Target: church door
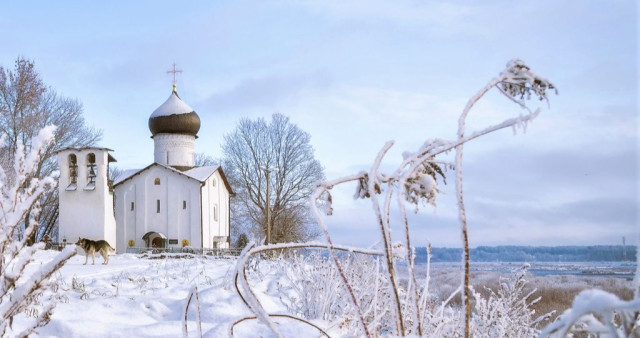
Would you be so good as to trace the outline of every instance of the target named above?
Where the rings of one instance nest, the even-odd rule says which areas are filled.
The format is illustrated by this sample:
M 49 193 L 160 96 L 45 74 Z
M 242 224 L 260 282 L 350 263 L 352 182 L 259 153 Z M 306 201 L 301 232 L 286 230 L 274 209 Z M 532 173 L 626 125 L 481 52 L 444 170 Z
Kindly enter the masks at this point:
M 160 237 L 155 237 L 154 239 L 153 237 L 152 244 L 151 242 L 153 248 L 163 248 L 164 246 L 164 240 Z

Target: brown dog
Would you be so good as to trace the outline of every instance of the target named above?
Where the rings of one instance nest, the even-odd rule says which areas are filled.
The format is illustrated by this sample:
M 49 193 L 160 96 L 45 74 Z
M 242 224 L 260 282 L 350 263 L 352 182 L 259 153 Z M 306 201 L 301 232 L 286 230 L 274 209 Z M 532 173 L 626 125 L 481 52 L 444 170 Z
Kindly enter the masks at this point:
M 95 253 L 99 252 L 102 256 L 104 260 L 103 266 L 104 265 L 108 264 L 109 258 L 109 251 L 115 251 L 115 249 L 111 247 L 107 241 L 101 240 L 95 241 L 83 238 L 79 238 L 75 245 L 80 247 L 84 250 L 86 259 L 84 265 L 87 265 L 89 253 L 92 257 L 92 264 L 95 264 Z

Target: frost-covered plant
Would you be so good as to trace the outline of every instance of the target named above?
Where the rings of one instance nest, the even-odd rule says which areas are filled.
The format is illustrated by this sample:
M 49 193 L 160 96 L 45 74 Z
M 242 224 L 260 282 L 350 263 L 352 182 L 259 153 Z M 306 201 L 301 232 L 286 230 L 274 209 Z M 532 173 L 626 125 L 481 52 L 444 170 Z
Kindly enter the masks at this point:
M 279 282 L 281 300 L 292 314 L 310 320 L 321 319 L 338 326 L 347 334 L 355 335 L 359 334 L 359 324 L 355 319 L 356 313 L 340 280 L 335 266 L 329 258 L 316 252 L 306 255 L 298 254 L 281 262 L 286 278 Z M 379 258 L 366 255 L 346 254 L 340 257 L 345 271 L 352 282 L 352 287 L 358 299 L 358 303 L 365 307 L 364 317 L 371 332 L 388 332 L 393 323 L 383 320 L 389 318 L 388 312 L 390 305 L 390 289 L 380 270 Z
M 405 152 L 397 169 L 386 173 L 380 171 L 383 160 L 394 142 L 387 142 L 376 157 L 369 171 L 329 181 L 320 182 L 311 198 L 311 209 L 326 239 L 326 243 L 295 243 L 246 248 L 238 261 L 237 274 L 242 291 L 238 291 L 257 318 L 270 328 L 276 336 L 280 336 L 276 326 L 270 319 L 273 315 L 266 313 L 251 288 L 246 278 L 245 265 L 250 255 L 266 251 L 308 247 L 323 247 L 329 249 L 329 259 L 333 264 L 346 296 L 352 307 L 352 319 L 360 328 L 359 335 L 370 336 L 381 334 L 398 335 L 429 335 L 434 326 L 447 336 L 462 334 L 457 330 L 463 322 L 464 336 L 469 337 L 471 333 L 471 301 L 469 247 L 468 234 L 462 187 L 462 171 L 463 145 L 471 140 L 504 128 L 525 129 L 528 123 L 537 117 L 540 110 L 532 111 L 525 102 L 533 95 L 543 100 L 547 100 L 547 91 L 556 89 L 549 81 L 535 74 L 521 60 L 512 60 L 507 65 L 506 69 L 488 83 L 468 101 L 459 118 L 457 136 L 454 140 L 430 139 L 414 152 Z M 448 306 L 440 306 L 441 312 L 425 314 L 429 301 L 427 287 L 421 290 L 416 277 L 406 206 L 407 202 L 417 208 L 421 205 L 436 205 L 436 197 L 440 191 L 438 180 L 444 179 L 443 168 L 455 168 L 457 202 L 464 252 L 462 259 L 464 269 L 460 290 L 464 307 L 462 320 L 451 319 Z M 334 244 L 322 214 L 328 216 L 332 214 L 332 198 L 331 191 L 336 185 L 356 182 L 355 198 L 370 199 L 381 236 L 381 251 L 344 247 Z M 358 293 L 355 282 L 337 253 L 342 250 L 354 252 L 360 250 L 364 254 L 381 255 L 381 275 L 389 295 L 389 304 L 384 315 L 371 323 L 368 319 L 368 309 Z M 487 92 L 494 88 L 525 110 L 524 114 L 470 133 L 466 133 L 466 120 L 472 108 Z M 391 231 L 391 206 L 395 200 L 400 211 L 400 223 L 405 226 L 401 246 L 395 245 Z M 396 262 L 399 258 L 408 268 L 409 278 L 406 285 L 402 285 L 396 274 Z M 455 150 L 455 163 L 449 163 L 437 157 Z M 388 328 L 380 323 L 391 323 Z
M 198 336 L 202 338 L 202 332 L 200 302 L 198 294 L 198 289 L 196 284 L 191 289 L 189 293 L 185 307 L 183 310 L 182 326 L 183 330 L 183 337 L 188 337 L 188 315 L 189 309 L 192 299 L 194 299 L 196 316 L 197 330 Z
M 77 277 L 75 276 L 73 277 L 72 278 L 72 289 L 77 292 L 83 294 L 87 293 L 86 292 L 86 287 L 84 282 L 79 281 Z
M 469 281 L 470 276 L 469 259 L 469 246 L 467 226 L 462 187 L 462 171 L 463 145 L 476 138 L 504 128 L 525 129 L 528 123 L 539 115 L 539 109 L 532 111 L 526 104 L 525 100 L 529 95 L 521 96 L 532 92 L 543 99 L 547 99 L 547 90 L 555 88 L 550 82 L 535 74 L 520 60 L 512 60 L 507 65 L 506 69 L 486 85 L 468 101 L 459 118 L 457 138 L 453 140 L 432 139 L 426 141 L 422 147 L 414 152 L 404 152 L 402 161 L 395 171 L 388 173 L 380 173 L 381 162 L 394 143 L 389 142 L 382 148 L 369 171 L 331 181 L 321 183 L 312 198 L 312 207 L 328 242 L 333 243 L 324 221 L 316 205 L 317 199 L 324 199 L 323 204 L 330 204 L 330 191 L 334 186 L 354 181 L 358 182 L 356 196 L 370 198 L 381 234 L 387 278 L 392 286 L 394 297 L 393 315 L 395 319 L 395 334 L 402 335 L 411 333 L 421 335 L 425 334 L 420 319 L 419 292 L 415 275 L 408 220 L 405 203 L 414 204 L 417 208 L 419 201 L 435 206 L 435 199 L 439 191 L 435 166 L 454 167 L 456 171 L 456 191 L 464 251 L 463 259 L 464 269 L 461 292 L 465 309 L 465 336 L 470 336 L 471 307 Z M 513 102 L 526 110 L 526 114 L 502 122 L 471 133 L 466 133 L 466 120 L 472 108 L 491 88 L 496 88 Z M 404 240 L 411 287 L 406 291 L 410 296 L 409 302 L 414 303 L 413 310 L 406 313 L 402 310 L 397 279 L 394 273 L 394 265 L 390 221 L 390 211 L 394 193 L 401 215 L 401 222 L 404 226 Z M 455 164 L 439 161 L 437 157 L 452 150 L 456 151 Z M 332 250 L 333 261 L 339 268 L 340 264 Z M 350 281 L 341 273 L 342 281 L 348 286 Z M 363 323 L 362 327 L 365 335 L 370 335 Z M 385 199 L 380 200 L 378 194 Z
M 497 292 L 487 288 L 489 294 L 486 299 L 472 289 L 475 304 L 471 322 L 472 332 L 473 337 L 534 337 L 539 333 L 538 324 L 552 315 L 552 313 L 545 314 L 535 317 L 535 311 L 531 307 L 542 298 L 531 299 L 536 289 L 525 294 L 525 287 L 527 283 L 525 277 L 528 267 L 527 263 L 522 269 L 513 272 L 509 278 L 500 277 Z
M 73 247 L 66 248 L 51 261 L 32 273 L 25 273 L 26 266 L 32 262 L 37 251 L 44 249 L 44 242 L 30 246 L 26 245 L 28 240 L 37 227 L 36 216 L 39 211 L 38 201 L 43 194 L 55 188 L 55 180 L 51 177 L 37 178 L 35 170 L 43 152 L 53 141 L 55 126 L 50 126 L 42 129 L 37 136 L 32 139 L 30 149 L 26 152 L 23 144 L 17 146 L 11 167 L 0 166 L 0 336 L 26 336 L 49 321 L 55 302 L 42 302 L 37 312 L 33 308 L 45 291 L 53 288 L 55 283 L 48 278 L 64 265 L 66 261 L 76 253 Z M 16 316 L 24 315 L 26 310 L 35 317 L 25 319 L 25 330 L 13 333 L 12 324 Z M 21 239 L 17 237 L 26 214 L 30 216 L 29 225 Z M 0 143 L 4 145 L 4 137 L 1 137 Z
M 588 333 L 592 336 L 613 337 L 640 337 L 640 299 L 636 298 L 630 301 L 622 301 L 614 294 L 598 289 L 583 290 L 576 296 L 571 308 L 567 310 L 553 323 L 549 325 L 541 332 L 540 337 L 561 337 L 572 336 L 577 333 Z

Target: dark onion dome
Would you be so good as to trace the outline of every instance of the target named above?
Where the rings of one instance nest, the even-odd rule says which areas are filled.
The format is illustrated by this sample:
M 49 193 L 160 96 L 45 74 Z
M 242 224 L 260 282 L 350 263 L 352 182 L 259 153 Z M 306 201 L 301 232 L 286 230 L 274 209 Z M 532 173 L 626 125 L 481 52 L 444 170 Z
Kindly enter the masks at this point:
M 200 118 L 194 110 L 180 99 L 176 91 L 172 91 L 170 97 L 160 106 L 153 112 L 149 119 L 148 125 L 153 136 L 160 133 L 181 134 L 196 136 L 200 128 Z

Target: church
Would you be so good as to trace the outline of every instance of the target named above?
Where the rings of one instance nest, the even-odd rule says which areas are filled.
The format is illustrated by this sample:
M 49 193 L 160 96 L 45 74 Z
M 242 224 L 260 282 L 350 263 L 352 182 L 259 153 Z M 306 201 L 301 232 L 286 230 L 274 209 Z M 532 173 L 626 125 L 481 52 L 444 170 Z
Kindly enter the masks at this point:
M 89 147 L 80 149 L 70 148 L 59 151 L 57 155 L 60 171 L 59 186 L 59 240 L 74 242 L 80 237 L 96 240 L 105 239 L 115 248 L 117 253 L 126 253 L 128 248 L 156 248 L 179 249 L 185 247 L 200 249 L 228 248 L 230 241 L 230 197 L 233 192 L 220 166 L 195 166 L 195 143 L 200 126 L 200 119 L 197 113 L 179 97 L 175 85 L 175 65 L 173 89 L 168 99 L 151 114 L 148 124 L 154 144 L 154 162 L 142 169 L 126 170 L 113 181 L 109 181 L 109 164 L 116 161 L 108 148 Z

